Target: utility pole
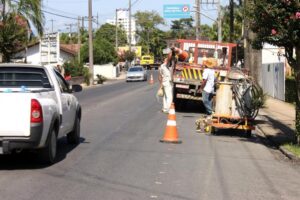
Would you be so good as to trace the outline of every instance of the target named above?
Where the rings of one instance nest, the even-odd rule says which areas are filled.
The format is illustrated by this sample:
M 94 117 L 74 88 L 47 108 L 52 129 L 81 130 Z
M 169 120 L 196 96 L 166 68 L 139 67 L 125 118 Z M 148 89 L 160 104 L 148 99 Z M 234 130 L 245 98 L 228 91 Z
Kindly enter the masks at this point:
M 51 33 L 53 33 L 53 24 L 54 20 L 52 19 L 50 20 L 52 25 L 51 28 Z
M 196 10 L 195 14 L 196 28 L 196 34 L 195 32 L 196 36 L 196 40 L 199 40 L 200 30 L 200 0 L 195 0 Z
M 65 26 L 69 26 L 69 37 L 73 36 L 72 35 L 72 26 L 76 24 L 69 23 L 71 24 L 65 24 Z
M 82 62 L 81 61 L 81 57 L 80 59 L 81 55 L 80 53 L 81 41 L 81 31 L 80 22 L 81 18 L 79 15 L 78 20 L 78 49 L 79 47 L 78 56 L 78 63 Z
M 96 21 L 97 25 L 97 30 L 99 27 L 99 16 L 97 11 L 97 23 Z
M 131 53 L 131 0 L 129 0 L 129 50 Z
M 230 10 L 230 28 L 229 41 L 232 42 L 233 42 L 234 26 L 234 4 L 233 0 L 230 0 L 230 6 L 229 4 Z
M 244 62 L 245 68 L 249 70 L 250 76 L 252 76 L 256 82 L 257 83 L 261 86 L 262 86 L 262 75 L 261 71 L 262 67 L 262 55 L 261 50 L 257 50 L 252 48 L 250 41 L 254 39 L 256 36 L 256 34 L 248 28 L 250 23 L 247 17 L 244 21 L 244 52 L 245 58 Z M 243 6 L 246 11 L 249 5 L 254 0 L 245 0 Z
M 222 21 L 221 17 L 222 19 L 221 12 L 221 5 L 220 0 L 218 0 L 218 6 L 217 4 L 218 10 L 218 42 L 222 42 Z
M 82 17 L 82 27 L 84 31 L 84 21 L 85 17 Z
M 116 48 L 115 46 L 117 52 L 118 46 L 118 9 L 116 9 L 115 24 L 116 27 L 114 28 L 116 28 L 115 33 L 115 44 Z
M 88 7 L 89 17 L 88 15 L 89 21 L 89 31 L 88 29 L 89 37 L 89 69 L 91 76 L 90 80 L 90 84 L 94 85 L 94 72 L 93 61 L 94 63 L 93 58 L 93 41 L 92 24 L 92 0 L 89 0 L 88 3 Z

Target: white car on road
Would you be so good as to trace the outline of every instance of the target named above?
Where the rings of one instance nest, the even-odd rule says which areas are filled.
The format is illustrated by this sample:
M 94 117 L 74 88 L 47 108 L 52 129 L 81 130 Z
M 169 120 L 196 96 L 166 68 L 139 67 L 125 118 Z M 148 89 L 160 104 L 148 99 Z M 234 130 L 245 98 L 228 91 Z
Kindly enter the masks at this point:
M 127 72 L 126 76 L 126 80 L 127 82 L 130 81 L 147 81 L 147 71 L 141 66 L 132 66 L 134 67 L 130 67 Z
M 72 93 L 74 91 L 81 91 L 83 88 L 74 86 L 72 91 L 69 86 L 60 73 L 50 66 L 42 66 L 22 64 L 0 64 L 0 108 L 1 112 L 0 119 L 0 154 L 7 154 L 25 149 L 33 149 L 39 152 L 43 161 L 47 163 L 51 163 L 55 162 L 57 146 L 57 139 L 66 135 L 68 143 L 77 144 L 80 142 L 80 131 L 81 107 L 77 99 Z

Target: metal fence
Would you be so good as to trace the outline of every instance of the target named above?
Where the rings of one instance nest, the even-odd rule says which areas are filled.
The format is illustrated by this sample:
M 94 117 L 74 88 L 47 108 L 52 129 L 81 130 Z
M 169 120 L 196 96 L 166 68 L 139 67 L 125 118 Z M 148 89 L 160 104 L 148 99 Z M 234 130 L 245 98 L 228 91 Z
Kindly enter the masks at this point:
M 266 93 L 274 98 L 285 101 L 285 78 L 284 67 L 284 63 L 270 63 L 268 64 L 263 64 L 262 67 L 262 87 L 265 93 Z

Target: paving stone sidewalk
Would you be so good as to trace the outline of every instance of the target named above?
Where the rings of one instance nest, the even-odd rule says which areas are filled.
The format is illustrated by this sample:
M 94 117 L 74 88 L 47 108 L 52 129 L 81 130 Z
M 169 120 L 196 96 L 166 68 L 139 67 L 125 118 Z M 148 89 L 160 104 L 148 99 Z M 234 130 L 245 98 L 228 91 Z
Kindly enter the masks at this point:
M 256 125 L 257 130 L 256 133 L 261 136 L 271 140 L 272 143 L 280 148 L 280 150 L 285 151 L 280 146 L 286 143 L 289 143 L 295 141 L 295 107 L 293 104 L 287 103 L 283 101 L 275 99 L 271 97 L 268 97 L 265 108 L 259 110 L 259 114 L 256 119 L 257 124 Z

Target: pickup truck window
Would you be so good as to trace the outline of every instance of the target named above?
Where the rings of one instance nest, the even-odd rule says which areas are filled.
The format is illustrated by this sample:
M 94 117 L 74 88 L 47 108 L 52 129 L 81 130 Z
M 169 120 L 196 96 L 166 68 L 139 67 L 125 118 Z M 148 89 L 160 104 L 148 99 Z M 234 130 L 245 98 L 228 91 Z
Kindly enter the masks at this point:
M 45 70 L 41 68 L 21 67 L 17 66 L 19 67 L 1 67 L 0 70 L 0 87 L 8 87 L 15 88 L 23 86 L 27 87 L 36 88 L 52 88 L 52 86 L 51 86 Z
M 69 93 L 70 92 L 68 83 L 67 83 L 60 73 L 56 71 L 55 70 L 55 75 L 58 82 L 59 86 L 61 90 L 61 92 Z

